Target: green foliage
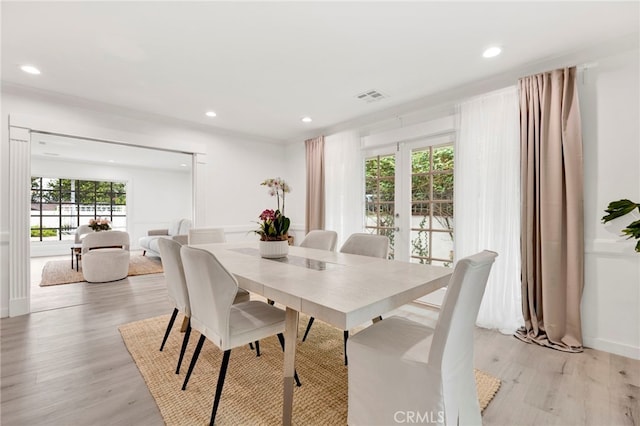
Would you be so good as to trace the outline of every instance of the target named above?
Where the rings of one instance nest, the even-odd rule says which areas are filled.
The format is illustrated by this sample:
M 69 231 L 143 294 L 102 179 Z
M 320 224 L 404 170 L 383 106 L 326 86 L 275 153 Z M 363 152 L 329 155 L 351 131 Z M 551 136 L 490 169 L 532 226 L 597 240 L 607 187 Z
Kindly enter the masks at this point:
M 640 204 L 631 201 L 626 199 L 610 202 L 607 209 L 604 211 L 609 214 L 602 217 L 603 224 L 612 220 L 630 213 L 637 208 L 640 213 Z M 640 253 L 640 220 L 634 221 L 622 230 L 623 235 L 626 235 L 628 239 L 634 238 L 639 240 L 635 247 L 635 251 Z
M 32 203 L 39 203 L 41 194 L 43 203 L 72 203 L 89 205 L 98 204 L 110 204 L 113 199 L 113 204 L 118 205 L 126 205 L 126 184 L 122 183 L 65 179 L 53 179 L 49 178 L 31 177 L 31 184 L 32 193 L 31 200 Z
M 426 228 L 426 223 L 428 219 L 428 216 L 424 216 L 418 226 L 421 230 L 417 233 L 416 237 L 411 241 L 413 255 L 420 256 L 419 263 L 422 264 L 426 263 L 426 260 L 421 257 L 428 257 L 429 254 L 428 233 L 424 228 Z
M 53 237 L 57 236 L 57 230 L 55 229 L 47 228 L 43 228 L 42 231 L 42 237 Z M 35 225 L 31 226 L 31 237 L 34 238 L 40 238 L 40 230 L 39 226 Z

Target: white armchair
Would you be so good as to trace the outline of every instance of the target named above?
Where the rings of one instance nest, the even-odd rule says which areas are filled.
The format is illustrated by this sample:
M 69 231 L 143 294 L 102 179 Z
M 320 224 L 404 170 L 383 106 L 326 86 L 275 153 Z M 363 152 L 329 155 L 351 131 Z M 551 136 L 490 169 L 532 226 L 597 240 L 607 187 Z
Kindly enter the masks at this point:
M 97 283 L 121 280 L 128 276 L 130 256 L 129 245 L 130 245 L 129 234 L 121 231 L 103 231 L 90 233 L 85 236 L 82 242 L 82 265 L 83 275 L 86 281 L 92 283 Z
M 192 225 L 192 220 L 185 218 L 173 221 L 168 229 L 155 229 L 149 230 L 146 236 L 139 239 L 139 244 L 143 251 L 144 256 L 147 252 L 153 256 L 160 257 L 160 251 L 158 243 L 159 239 L 163 238 L 176 240 L 181 244 L 186 244 L 188 239 L 188 232 Z
M 86 235 L 90 233 L 94 232 L 94 230 L 86 224 L 84 224 L 77 227 L 74 237 L 74 241 L 76 244 L 80 244 Z

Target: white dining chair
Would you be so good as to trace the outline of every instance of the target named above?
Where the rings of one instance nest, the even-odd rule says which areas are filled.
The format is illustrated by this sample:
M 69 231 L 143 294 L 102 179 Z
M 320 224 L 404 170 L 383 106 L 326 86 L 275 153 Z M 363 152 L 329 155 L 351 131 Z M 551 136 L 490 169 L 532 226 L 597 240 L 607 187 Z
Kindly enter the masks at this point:
M 340 250 L 341 253 L 347 253 L 380 258 L 388 259 L 389 251 L 389 240 L 388 236 L 363 233 L 354 233 L 345 241 Z
M 340 250 L 341 253 L 346 253 L 386 259 L 389 254 L 389 238 L 385 236 L 365 233 L 354 233 L 345 241 Z M 349 338 L 349 330 L 344 330 L 343 332 L 345 365 L 348 365 L 347 346 L 347 341 Z M 310 317 L 302 341 L 305 341 L 314 321 L 314 317 Z M 383 318 L 379 317 L 375 320 L 380 320 Z
M 201 333 L 190 364 L 186 380 L 191 374 L 196 363 L 205 339 L 209 339 L 217 347 L 224 352 L 214 399 L 210 425 L 214 424 L 215 418 L 222 392 L 231 350 L 237 347 L 272 336 L 277 335 L 284 352 L 285 311 L 261 301 L 250 301 L 234 304 L 233 301 L 238 290 L 237 280 L 218 260 L 211 252 L 197 248 L 182 246 L 181 251 L 187 285 L 191 302 L 191 323 L 193 328 Z M 296 372 L 294 377 L 298 386 L 301 386 Z
M 335 231 L 327 230 L 313 230 L 308 233 L 300 244 L 300 247 L 312 248 L 317 249 L 332 251 L 336 250 L 337 239 L 338 235 Z
M 308 233 L 300 244 L 300 247 L 303 247 L 323 250 L 334 251 L 336 247 L 338 234 L 334 231 L 326 230 L 313 230 Z M 305 341 L 312 326 L 315 318 L 310 316 L 302 341 Z
M 185 316 L 187 323 L 183 338 L 183 341 L 176 369 L 176 374 L 179 374 L 182 361 L 189 341 L 191 330 L 190 320 L 191 316 L 190 300 L 180 253 L 181 244 L 175 240 L 169 239 L 161 239 L 158 241 L 168 295 L 174 307 L 173 311 L 168 323 L 160 348 L 162 352 L 172 329 L 179 311 Z M 245 291 L 237 293 L 233 303 L 241 303 L 249 300 L 249 293 Z
M 435 327 L 398 317 L 392 317 L 376 323 L 351 337 L 348 349 L 350 361 L 348 373 L 348 422 L 349 426 L 368 425 L 387 425 L 418 416 L 431 424 L 446 425 L 481 425 L 482 421 L 477 395 L 473 364 L 473 337 L 475 322 L 491 268 L 497 255 L 490 251 L 484 251 L 457 262 Z
M 187 240 L 189 245 L 196 244 L 221 243 L 226 242 L 226 236 L 223 228 L 190 228 L 188 231 L 188 236 Z M 250 293 L 246 290 L 242 288 L 238 288 L 238 295 L 235 303 L 250 300 Z M 259 355 L 259 344 L 257 349 L 258 357 Z M 249 345 L 253 348 L 253 345 Z
M 226 242 L 226 238 L 225 234 L 224 229 L 220 228 L 191 228 L 188 232 L 188 244 L 191 245 L 195 244 L 216 243 L 222 243 Z

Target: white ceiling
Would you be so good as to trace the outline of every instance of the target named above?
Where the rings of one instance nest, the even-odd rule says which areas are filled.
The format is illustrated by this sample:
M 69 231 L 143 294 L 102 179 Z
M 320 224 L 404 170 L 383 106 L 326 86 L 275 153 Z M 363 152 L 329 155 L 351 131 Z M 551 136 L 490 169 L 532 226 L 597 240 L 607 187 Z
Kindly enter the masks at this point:
M 607 41 L 639 33 L 639 1 L 621 2 L 278 2 L 2 2 L 2 82 L 55 92 L 207 126 L 287 142 L 300 140 L 344 123 L 377 114 L 499 74 L 526 68 Z M 355 96 L 372 89 L 385 93 L 389 98 L 368 104 Z M 489 60 L 480 57 L 483 50 L 494 43 L 503 47 L 503 55 Z M 25 62 L 37 66 L 43 73 L 37 77 L 18 70 Z M 204 117 L 207 109 L 217 112 L 217 118 Z M 300 117 L 312 116 L 313 123 L 301 123 Z

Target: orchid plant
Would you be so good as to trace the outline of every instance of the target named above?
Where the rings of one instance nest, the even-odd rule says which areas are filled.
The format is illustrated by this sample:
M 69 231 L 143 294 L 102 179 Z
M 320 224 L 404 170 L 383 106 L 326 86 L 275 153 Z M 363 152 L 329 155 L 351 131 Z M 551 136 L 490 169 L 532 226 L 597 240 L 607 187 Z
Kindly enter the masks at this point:
M 254 232 L 260 236 L 262 241 L 274 241 L 287 240 L 288 236 L 288 231 L 290 224 L 290 219 L 284 215 L 285 203 L 285 194 L 291 192 L 291 188 L 282 178 L 276 178 L 272 179 L 267 179 L 260 184 L 268 187 L 270 196 L 276 196 L 277 200 L 277 210 L 266 209 L 260 215 L 259 229 Z M 282 210 L 280 203 L 282 197 Z

